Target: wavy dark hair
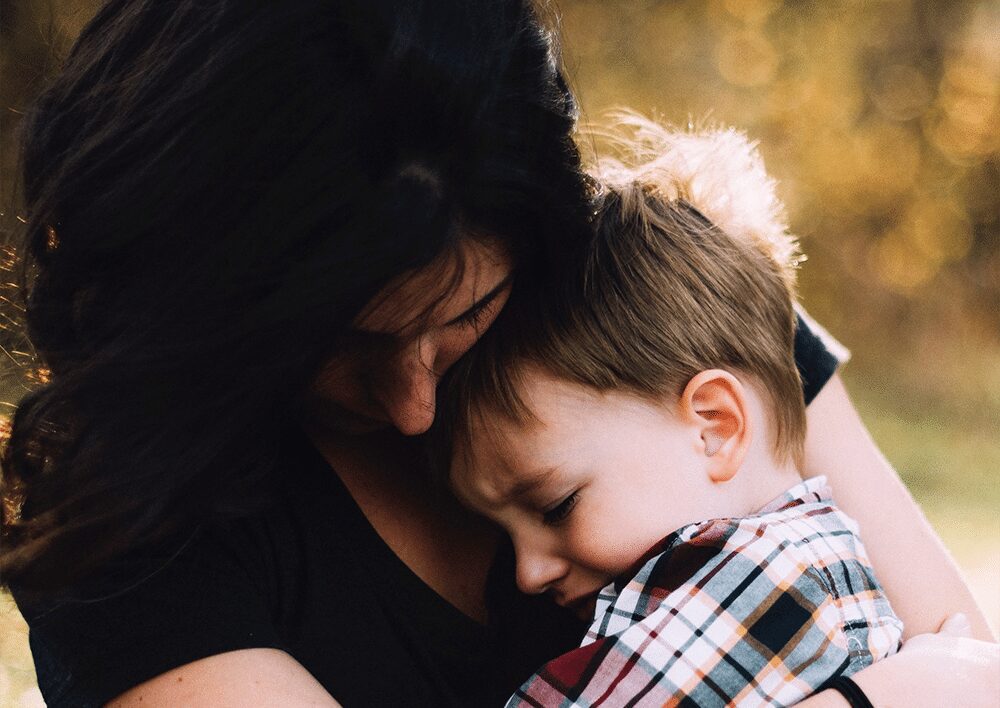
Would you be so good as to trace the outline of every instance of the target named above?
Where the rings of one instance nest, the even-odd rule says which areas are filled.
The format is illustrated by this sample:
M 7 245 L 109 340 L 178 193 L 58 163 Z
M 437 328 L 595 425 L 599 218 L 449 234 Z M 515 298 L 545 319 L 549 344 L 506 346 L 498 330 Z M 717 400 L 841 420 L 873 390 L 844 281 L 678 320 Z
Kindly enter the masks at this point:
M 516 259 L 520 288 L 540 276 L 566 239 L 586 229 L 587 189 L 572 136 L 576 107 L 553 54 L 552 38 L 529 0 L 292 0 L 276 3 L 247 0 L 111 0 L 83 31 L 60 72 L 26 118 L 23 137 L 23 181 L 27 218 L 22 249 L 27 330 L 50 380 L 26 396 L 17 409 L 2 462 L 2 574 L 4 583 L 24 589 L 69 588 L 116 557 L 221 515 L 245 513 L 262 494 L 275 467 L 278 441 L 298 414 L 302 394 L 359 308 L 394 276 L 429 263 L 471 232 L 501 238 Z

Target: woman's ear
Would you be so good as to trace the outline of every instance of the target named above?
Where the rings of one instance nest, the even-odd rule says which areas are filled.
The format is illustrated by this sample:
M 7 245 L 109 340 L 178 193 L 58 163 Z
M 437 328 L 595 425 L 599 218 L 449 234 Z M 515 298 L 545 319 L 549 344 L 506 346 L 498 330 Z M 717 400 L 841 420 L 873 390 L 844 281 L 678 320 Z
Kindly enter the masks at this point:
M 704 453 L 708 459 L 707 471 L 712 481 L 723 482 L 732 479 L 741 467 L 752 440 L 752 427 L 743 384 L 731 373 L 718 369 L 701 371 L 687 383 L 680 400 L 681 412 L 699 428 Z

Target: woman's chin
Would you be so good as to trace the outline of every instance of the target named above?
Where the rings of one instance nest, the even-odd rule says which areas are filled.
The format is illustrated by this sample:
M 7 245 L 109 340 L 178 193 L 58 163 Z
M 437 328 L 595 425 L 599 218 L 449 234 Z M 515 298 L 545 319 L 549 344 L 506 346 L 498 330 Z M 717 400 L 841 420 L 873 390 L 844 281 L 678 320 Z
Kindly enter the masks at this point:
M 340 432 L 346 435 L 357 436 L 365 435 L 390 429 L 392 427 L 389 423 L 365 419 L 357 419 L 359 420 L 345 421 L 336 429 Z
M 308 415 L 314 423 L 329 431 L 349 436 L 362 435 L 385 430 L 392 427 L 390 422 L 366 415 L 346 408 L 332 401 L 324 400 L 320 401 L 313 401 L 308 410 Z

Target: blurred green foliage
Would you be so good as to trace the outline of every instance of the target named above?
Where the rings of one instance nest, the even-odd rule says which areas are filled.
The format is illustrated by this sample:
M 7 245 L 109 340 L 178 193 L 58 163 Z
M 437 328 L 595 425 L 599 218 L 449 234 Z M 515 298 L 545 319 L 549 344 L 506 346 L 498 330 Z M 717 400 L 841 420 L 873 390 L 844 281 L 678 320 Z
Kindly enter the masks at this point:
M 980 0 L 671 0 L 565 0 L 547 4 L 562 37 L 563 59 L 581 103 L 583 122 L 599 124 L 608 109 L 627 107 L 679 124 L 732 124 L 759 141 L 808 258 L 800 273 L 800 294 L 807 308 L 854 352 L 843 374 L 872 432 L 957 555 L 995 627 L 1000 620 L 1000 483 L 1000 171 L 1000 3 Z M 4 231 L 16 228 L 16 133 L 20 116 L 98 3 L 91 0 L 5 0 L 0 22 L 0 209 Z M 0 702 L 37 701 L 17 612 L 0 602 Z

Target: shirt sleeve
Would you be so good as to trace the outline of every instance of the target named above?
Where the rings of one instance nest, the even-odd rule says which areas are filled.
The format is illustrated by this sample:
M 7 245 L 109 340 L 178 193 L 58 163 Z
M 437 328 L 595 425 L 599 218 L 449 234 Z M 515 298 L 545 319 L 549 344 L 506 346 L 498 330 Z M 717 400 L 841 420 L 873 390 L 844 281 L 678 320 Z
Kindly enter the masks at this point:
M 820 571 L 803 561 L 794 547 L 777 539 L 758 538 L 740 548 L 733 522 L 717 522 L 731 526 L 664 554 L 651 578 L 657 587 L 625 588 L 604 614 L 606 621 L 626 628 L 602 637 L 546 664 L 514 694 L 507 706 L 681 705 L 688 706 L 792 704 L 813 693 L 831 677 L 847 671 L 851 661 L 839 627 L 839 612 Z M 701 569 L 677 585 L 672 580 L 696 563 Z
M 170 554 L 119 564 L 120 576 L 129 579 L 112 589 L 106 575 L 99 590 L 92 588 L 58 600 L 39 601 L 15 589 L 15 598 L 29 626 L 29 641 L 35 662 L 39 686 L 48 706 L 98 707 L 132 687 L 169 670 L 202 658 L 239 649 L 263 647 L 282 648 L 267 609 L 264 588 L 252 575 L 236 539 L 222 534 L 198 533 Z
M 796 364 L 802 381 L 805 404 L 809 404 L 834 374 L 840 365 L 847 362 L 850 357 L 850 351 L 810 317 L 801 307 L 796 307 L 796 329 L 794 341 L 794 351 Z

